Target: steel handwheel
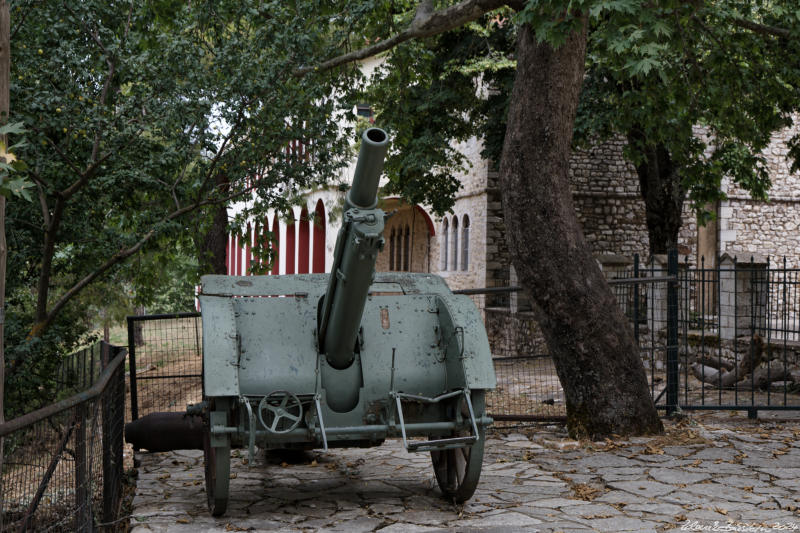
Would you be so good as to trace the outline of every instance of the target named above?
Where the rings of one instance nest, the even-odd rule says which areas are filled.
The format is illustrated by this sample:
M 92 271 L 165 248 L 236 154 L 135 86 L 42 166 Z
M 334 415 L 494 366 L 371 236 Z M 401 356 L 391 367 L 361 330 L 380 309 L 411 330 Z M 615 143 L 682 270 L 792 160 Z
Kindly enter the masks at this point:
M 479 438 L 471 447 L 457 448 L 431 452 L 432 463 L 436 479 L 444 497 L 457 503 L 462 503 L 470 498 L 474 493 L 479 481 L 484 451 L 485 433 L 485 428 L 478 424 Z M 471 392 L 471 400 L 475 416 L 479 418 L 484 415 L 485 407 L 485 393 L 481 389 Z M 462 397 L 458 402 L 463 417 L 469 421 L 469 413 L 465 402 Z M 471 429 L 454 432 L 451 437 L 471 435 Z
M 209 510 L 213 516 L 220 516 L 224 514 L 227 508 L 229 496 L 230 472 L 230 439 L 228 435 L 222 436 L 222 445 L 212 446 L 210 430 L 210 413 L 213 413 L 213 401 L 210 405 L 210 412 L 206 416 L 204 432 L 204 453 L 205 485 Z M 224 413 L 226 420 L 228 413 Z
M 299 424 L 302 418 L 303 412 L 302 404 L 297 396 L 287 391 L 274 391 L 262 399 L 258 407 L 258 416 L 263 426 L 269 431 L 273 433 L 286 433 L 296 428 Z

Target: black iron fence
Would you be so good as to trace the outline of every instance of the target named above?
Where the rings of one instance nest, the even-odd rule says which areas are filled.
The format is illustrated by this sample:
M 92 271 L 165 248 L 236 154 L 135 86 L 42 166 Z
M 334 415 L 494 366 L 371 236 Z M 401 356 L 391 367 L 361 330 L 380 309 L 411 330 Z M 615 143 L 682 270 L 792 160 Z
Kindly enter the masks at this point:
M 47 376 L 49 381 L 45 385 L 46 391 L 42 394 L 31 394 L 30 387 L 7 387 L 5 393 L 6 417 L 16 417 L 44 406 L 56 399 L 65 397 L 84 390 L 92 386 L 102 371 L 103 349 L 99 341 L 90 346 L 67 355 L 53 365 L 53 370 Z M 9 404 L 16 407 L 9 409 Z
M 680 288 L 678 319 L 680 341 L 678 359 L 679 372 L 680 408 L 687 410 L 745 410 L 751 418 L 756 418 L 759 411 L 771 411 L 786 414 L 800 414 L 800 269 L 788 266 L 786 257 L 777 262 L 751 256 L 737 258 L 727 254 L 709 261 L 702 257 L 698 265 L 682 263 L 678 269 Z
M 777 262 L 751 257 L 741 261 L 726 255 L 710 263 L 701 258 L 699 265 L 693 265 L 673 252 L 663 257 L 654 257 L 644 265 L 636 255 L 628 267 L 606 270 L 609 283 L 621 308 L 630 321 L 649 380 L 651 395 L 658 408 L 668 414 L 678 411 L 726 410 L 747 412 L 749 417 L 757 417 L 759 411 L 796 416 L 800 414 L 800 269 L 788 267 L 785 259 Z M 564 417 L 563 392 L 543 339 L 530 341 L 540 335 L 531 312 L 512 308 L 515 299 L 511 296 L 509 309 L 485 309 L 486 322 L 493 345 L 498 382 L 497 389 L 489 398 L 494 418 L 501 421 L 545 421 Z M 520 286 L 456 291 L 464 294 L 517 293 Z M 503 324 L 497 328 L 498 315 Z
M 67 358 L 65 365 L 71 369 L 60 375 L 68 387 L 83 390 L 75 395 L 0 425 L 0 447 L 2 451 L 2 476 L 0 488 L 0 531 L 92 531 L 114 523 L 118 518 L 122 490 L 123 470 L 123 442 L 126 350 L 121 348 L 99 343 Z M 70 374 L 78 381 L 67 379 Z

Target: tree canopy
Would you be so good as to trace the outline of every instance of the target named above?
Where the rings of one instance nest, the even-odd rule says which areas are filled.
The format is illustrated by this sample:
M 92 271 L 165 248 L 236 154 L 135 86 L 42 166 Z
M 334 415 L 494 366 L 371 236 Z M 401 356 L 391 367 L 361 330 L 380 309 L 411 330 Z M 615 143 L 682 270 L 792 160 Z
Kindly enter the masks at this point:
M 800 67 L 794 59 L 800 46 L 800 14 L 790 2 L 731 2 L 721 0 L 697 5 L 666 1 L 646 10 L 599 21 L 590 34 L 586 79 L 576 131 L 584 142 L 616 134 L 627 138 L 626 156 L 636 168 L 646 209 L 651 252 L 662 253 L 677 244 L 684 198 L 688 197 L 702 224 L 712 215 L 715 202 L 726 198 L 721 184 L 726 177 L 761 201 L 767 199 L 770 182 L 764 151 L 774 133 L 793 124 L 800 100 Z
M 9 383 L 24 375 L 46 380 L 48 368 L 22 370 L 54 353 L 72 348 L 89 328 L 89 309 L 79 294 L 94 283 L 104 283 L 110 290 L 133 291 L 135 301 L 152 300 L 157 293 L 152 287 L 162 278 L 149 276 L 194 255 L 194 240 L 209 226 L 213 206 L 224 206 L 234 199 L 250 197 L 246 214 L 286 206 L 297 192 L 329 181 L 350 156 L 347 134 L 336 121 L 348 104 L 332 97 L 351 87 L 352 68 L 295 76 L 295 69 L 329 54 L 335 34 L 327 20 L 336 17 L 333 8 L 306 3 L 224 2 L 16 2 L 12 7 L 11 121 L 24 124 L 28 144 L 14 151 L 28 165 L 20 176 L 32 184 L 30 201 L 11 201 L 8 211 L 8 345 Z M 304 144 L 304 156 L 286 150 L 292 141 Z M 119 269 L 128 260 L 141 252 L 135 268 Z
M 575 127 L 575 145 L 582 146 L 617 135 L 629 141 L 624 155 L 636 166 L 648 214 L 648 226 L 669 225 L 667 233 L 650 231 L 651 249 L 661 252 L 676 243 L 683 201 L 687 196 L 703 222 L 711 215 L 708 205 L 725 197 L 720 184 L 726 176 L 759 199 L 766 199 L 770 184 L 763 152 L 774 132 L 792 125 L 800 100 L 800 69 L 796 61 L 800 39 L 800 14 L 791 2 L 759 2 L 743 4 L 721 0 L 708 3 L 659 2 L 655 4 L 628 0 L 620 2 L 587 2 L 589 21 L 585 79 Z M 521 16 L 506 8 L 456 30 L 397 47 L 371 82 L 369 97 L 380 111 L 380 119 L 394 127 L 403 146 L 402 156 L 388 165 L 395 178 L 394 186 L 415 198 L 420 188 L 452 188 L 452 176 L 465 162 L 451 143 L 473 134 L 484 140 L 484 156 L 499 162 L 516 62 L 516 34 L 520 23 L 531 18 L 537 26 L 537 37 L 558 43 L 564 33 L 556 18 Z M 799 138 L 794 138 L 792 154 L 797 162 Z M 540 13 L 557 12 L 557 1 L 548 8 Z M 450 206 L 439 201 L 437 211 Z

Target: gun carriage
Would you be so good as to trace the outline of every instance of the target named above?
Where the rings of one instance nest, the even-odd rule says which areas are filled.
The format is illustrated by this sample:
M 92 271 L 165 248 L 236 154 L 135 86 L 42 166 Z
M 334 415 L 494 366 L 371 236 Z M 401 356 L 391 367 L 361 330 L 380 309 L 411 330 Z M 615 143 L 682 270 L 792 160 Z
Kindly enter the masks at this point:
M 384 245 L 383 230 L 387 215 L 378 207 L 377 190 L 389 139 L 384 131 L 373 127 L 364 133 L 352 187 L 346 195 L 342 227 L 337 237 L 331 274 L 268 276 L 203 276 L 200 297 L 203 327 L 203 441 L 208 502 L 212 515 L 224 514 L 229 499 L 230 447 L 248 447 L 251 465 L 255 449 L 360 447 L 377 446 L 389 437 L 400 437 L 409 452 L 430 452 L 437 482 L 445 497 L 461 503 L 472 496 L 480 475 L 485 429 L 491 422 L 485 411 L 485 392 L 495 387 L 495 376 L 486 333 L 479 313 L 468 296 L 454 295 L 440 277 L 431 274 L 375 272 L 376 257 Z

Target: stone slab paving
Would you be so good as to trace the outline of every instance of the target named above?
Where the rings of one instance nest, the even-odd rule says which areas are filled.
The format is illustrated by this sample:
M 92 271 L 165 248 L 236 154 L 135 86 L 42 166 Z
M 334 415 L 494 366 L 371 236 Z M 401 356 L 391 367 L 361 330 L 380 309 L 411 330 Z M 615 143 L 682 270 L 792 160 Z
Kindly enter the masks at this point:
M 598 443 L 572 441 L 557 427 L 496 432 L 489 437 L 481 481 L 475 496 L 462 507 L 443 501 L 436 486 L 428 454 L 408 454 L 396 440 L 377 448 L 285 453 L 259 453 L 255 464 L 248 466 L 245 451 L 233 451 L 230 508 L 223 518 L 210 518 L 205 501 L 202 452 L 137 453 L 138 479 L 130 525 L 134 533 L 158 532 L 295 531 L 409 533 L 429 531 L 486 532 L 528 531 L 533 532 L 800 531 L 800 424 L 721 426 L 686 420 L 669 426 L 665 436 Z

